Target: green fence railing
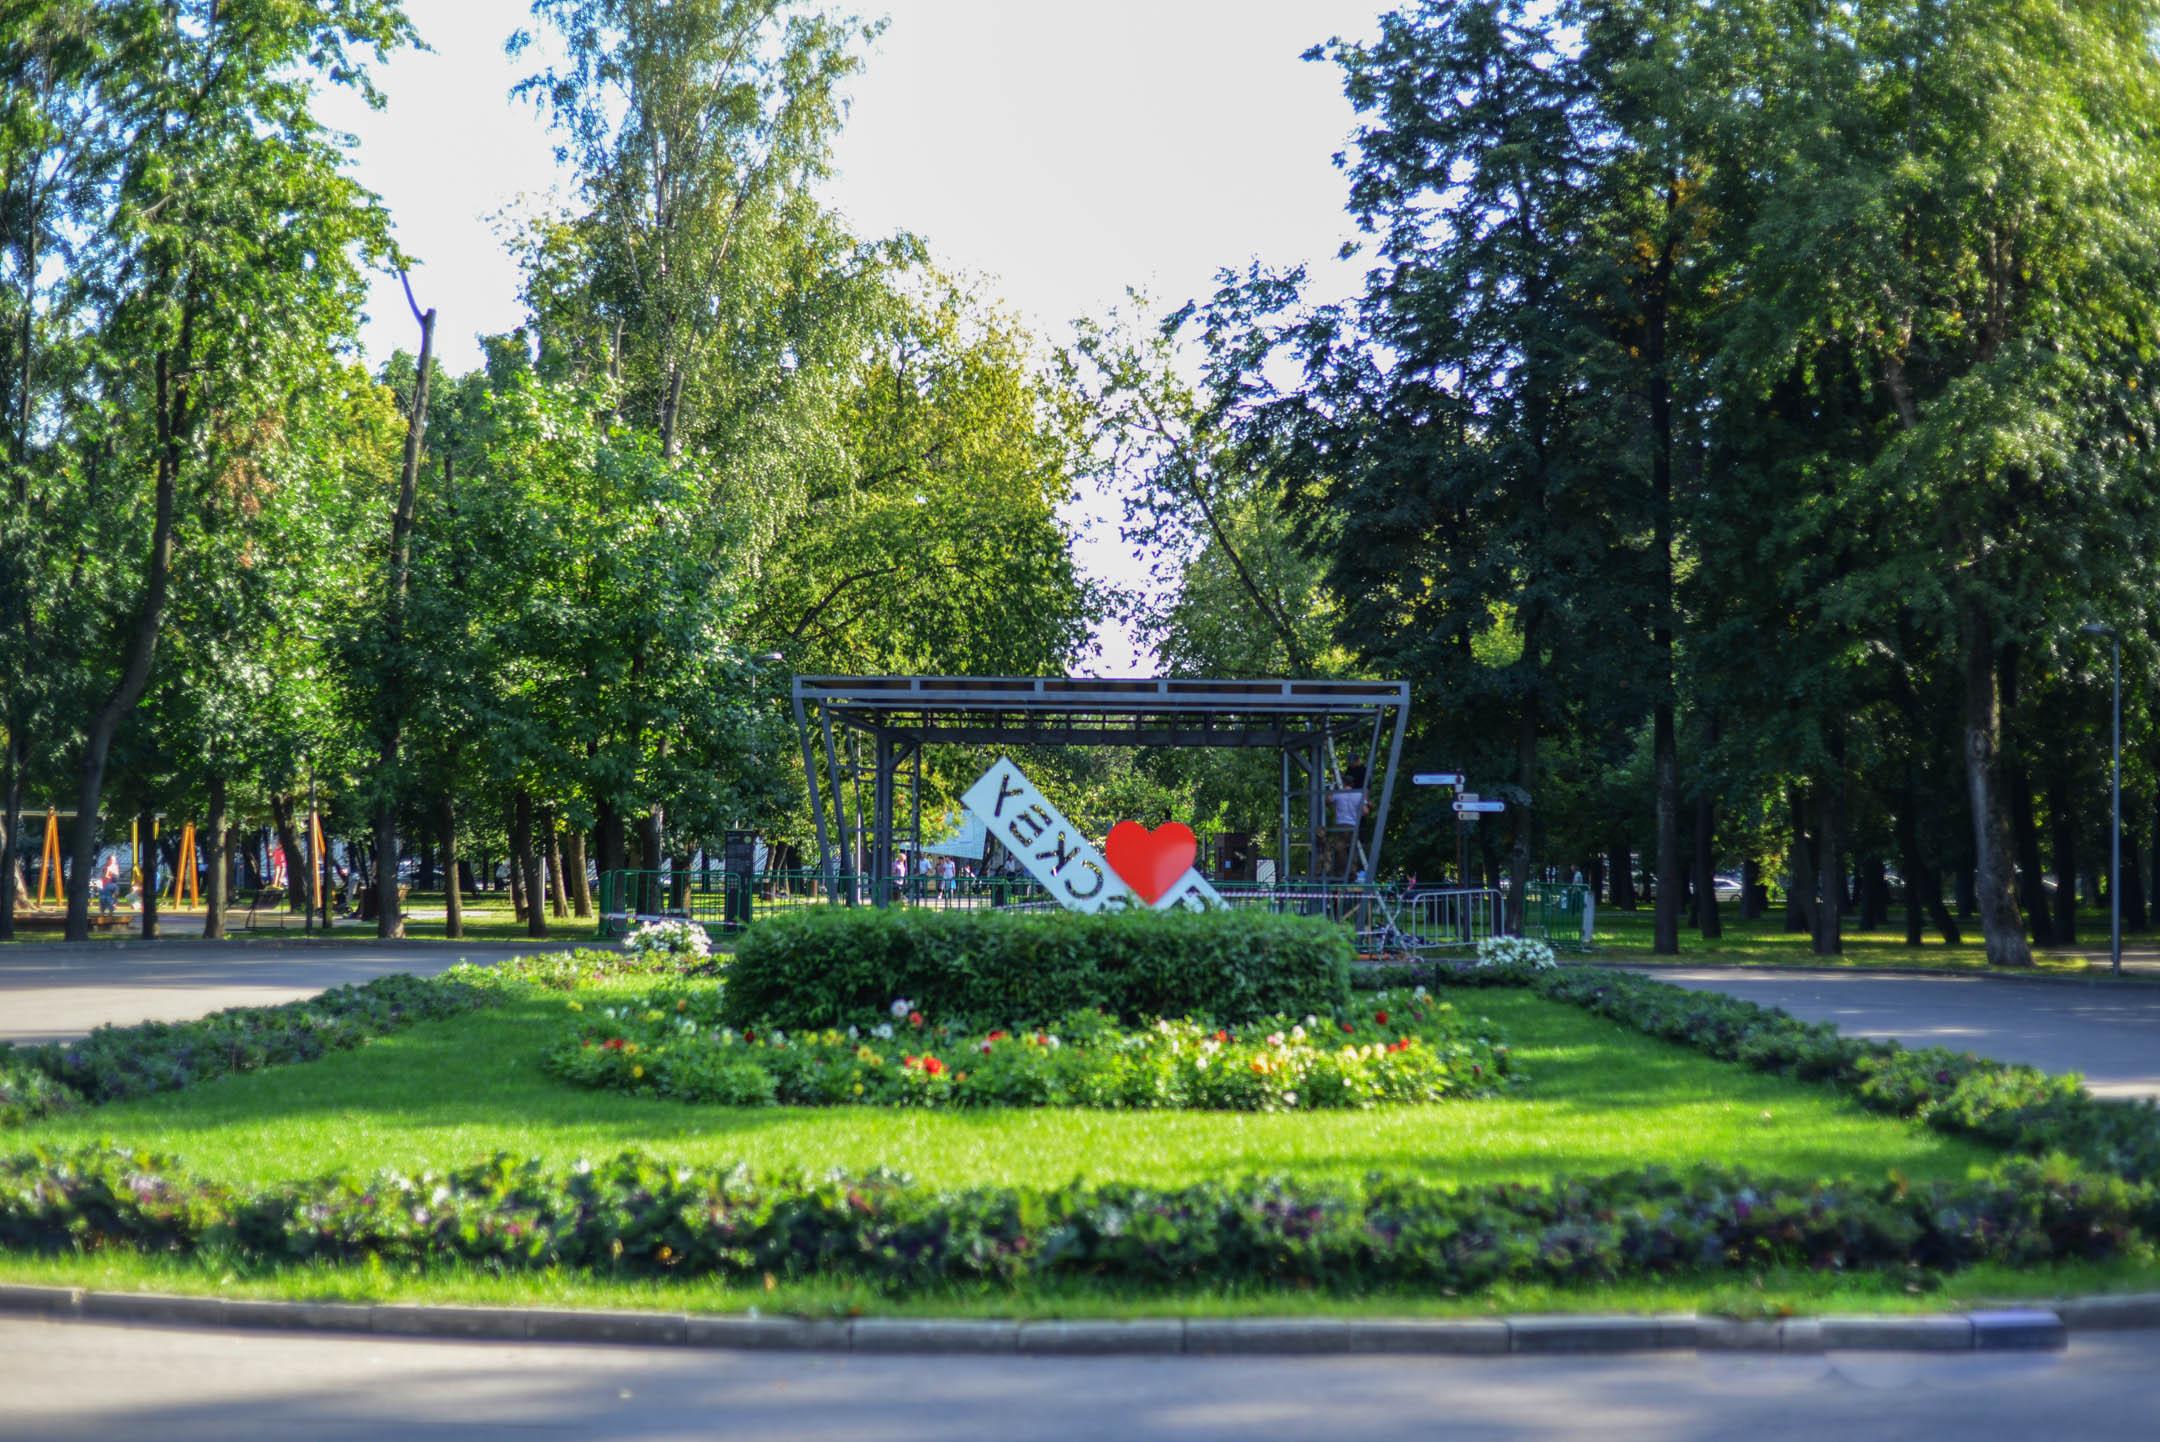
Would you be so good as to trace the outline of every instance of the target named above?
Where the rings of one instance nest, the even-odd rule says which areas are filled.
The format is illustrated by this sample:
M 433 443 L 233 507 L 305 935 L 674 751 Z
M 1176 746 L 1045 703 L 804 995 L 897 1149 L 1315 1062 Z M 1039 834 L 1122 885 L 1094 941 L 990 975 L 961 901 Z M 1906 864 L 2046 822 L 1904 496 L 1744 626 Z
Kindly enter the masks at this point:
M 1522 934 L 1544 940 L 1557 950 L 1587 952 L 1594 949 L 1595 895 L 1587 884 L 1533 882 L 1526 884 Z

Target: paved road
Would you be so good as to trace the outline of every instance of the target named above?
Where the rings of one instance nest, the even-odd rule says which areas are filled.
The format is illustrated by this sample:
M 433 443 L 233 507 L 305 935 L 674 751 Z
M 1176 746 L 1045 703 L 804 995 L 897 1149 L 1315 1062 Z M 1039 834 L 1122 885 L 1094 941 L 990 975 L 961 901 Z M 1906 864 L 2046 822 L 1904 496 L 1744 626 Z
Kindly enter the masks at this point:
M 1909 1045 L 1939 1045 L 2058 1072 L 2081 1071 L 2095 1094 L 2160 1097 L 2160 988 L 2057 981 L 2027 981 L 1975 976 L 1888 976 L 1850 971 L 1807 971 L 1657 966 L 1640 971 L 1689 988 L 1717 990 L 1785 1010 L 1808 1021 L 1831 1021 L 1849 1035 L 1891 1037 Z
M 2160 1333 L 2088 1334 L 2063 1354 L 1836 1354 L 1814 1357 L 1654 1354 L 1614 1358 L 1016 1358 L 823 1356 L 253 1334 L 0 1318 L 0 1438 L 8 1442 L 229 1439 L 587 1439 L 639 1442 L 718 1437 L 903 1442 L 907 1439 L 1116 1439 L 1120 1442 L 1250 1442 L 1254 1439 L 1508 1439 L 1797 1442 L 1988 1438 L 1990 1442 L 2152 1442 L 2156 1425 L 2151 1380 L 2160 1361 Z
M 164 940 L 160 942 L 63 944 L 23 943 L 0 948 L 0 1041 L 73 1040 L 99 1024 L 182 1019 L 233 1006 L 272 1004 L 309 996 L 328 988 L 398 972 L 432 975 L 464 959 L 484 964 L 536 948 L 520 944 L 342 941 L 232 944 Z M 557 950 L 581 943 L 554 943 Z

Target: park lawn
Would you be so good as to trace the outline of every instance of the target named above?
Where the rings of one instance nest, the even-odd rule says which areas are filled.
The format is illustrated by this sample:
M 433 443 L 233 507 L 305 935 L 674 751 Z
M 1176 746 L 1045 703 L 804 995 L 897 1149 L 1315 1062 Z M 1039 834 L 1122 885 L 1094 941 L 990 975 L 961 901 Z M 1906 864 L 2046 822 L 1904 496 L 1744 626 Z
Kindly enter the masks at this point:
M 930 1185 L 1061 1185 L 1077 1177 L 1162 1184 L 1262 1173 L 1352 1182 L 1377 1169 L 1461 1182 L 1532 1181 L 1648 1165 L 1737 1164 L 1784 1176 L 1879 1175 L 1894 1168 L 1913 1178 L 1960 1177 L 1996 1155 L 1972 1143 L 1863 1111 L 1827 1088 L 1757 1074 L 1638 1034 L 1579 1010 L 1516 990 L 1474 990 L 1454 997 L 1465 1013 L 1490 1019 L 1511 1044 L 1527 1081 L 1497 1098 L 1365 1111 L 1271 1114 L 1033 1109 L 961 1111 L 867 1108 L 720 1108 L 571 1087 L 542 1073 L 539 1058 L 569 1022 L 567 995 L 547 994 L 408 1030 L 312 1063 L 223 1078 L 183 1091 L 51 1119 L 0 1139 L 5 1148 L 87 1145 L 108 1138 L 173 1155 L 187 1171 L 244 1187 L 344 1170 L 446 1168 L 504 1151 L 560 1165 L 637 1148 L 670 1159 L 771 1169 L 894 1168 Z M 588 1006 L 602 990 L 636 993 L 634 981 L 580 992 Z
M 1727 964 L 1938 970 L 1979 974 L 1989 972 L 1976 917 L 1966 926 L 1964 939 L 1956 946 L 1945 945 L 1931 929 L 1923 946 L 1906 946 L 1901 915 L 1892 928 L 1876 931 L 1845 930 L 1842 935 L 1843 954 L 1834 958 L 1815 956 L 1809 935 L 1785 931 L 1781 914 L 1741 922 L 1729 907 L 1718 939 L 1704 939 L 1693 927 L 1681 927 L 1679 956 L 1658 957 L 1652 953 L 1652 911 L 1646 906 L 1630 913 L 1602 906 L 1596 914 L 1596 960 L 1640 964 L 1714 965 Z M 2107 918 L 2087 916 L 2081 920 L 2081 946 L 2099 949 L 2104 958 L 2096 965 L 2080 955 L 2038 953 L 2034 973 L 2056 978 L 2106 974 Z M 2153 935 L 2126 936 L 2126 942 L 2152 944 Z

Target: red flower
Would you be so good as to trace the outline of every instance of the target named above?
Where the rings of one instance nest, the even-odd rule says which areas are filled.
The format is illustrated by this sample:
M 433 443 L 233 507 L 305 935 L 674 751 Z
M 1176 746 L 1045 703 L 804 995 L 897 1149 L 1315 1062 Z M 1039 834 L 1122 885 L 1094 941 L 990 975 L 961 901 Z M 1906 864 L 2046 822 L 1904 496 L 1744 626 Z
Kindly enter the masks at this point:
M 1040 1046 L 1047 1044 L 1047 1036 L 1043 1033 L 1037 1033 L 1032 1039 L 1033 1044 Z
M 910 1011 L 908 1015 L 908 1021 L 911 1026 L 920 1027 L 924 1024 L 924 1016 L 918 1011 Z
M 623 1049 L 626 1043 L 624 1039 L 618 1037 L 609 1039 L 603 1043 L 604 1049 L 619 1051 Z
M 903 1055 L 902 1064 L 904 1068 L 914 1068 L 917 1064 L 917 1058 L 911 1055 Z
M 933 1056 L 924 1056 L 922 1060 L 922 1068 L 927 1075 L 935 1076 L 942 1074 L 945 1070 L 945 1065 L 941 1060 Z
M 1004 1039 L 1009 1035 L 1007 1031 L 1000 1029 L 989 1032 L 986 1037 L 986 1042 L 993 1042 Z
M 1389 1016 L 1385 1009 L 1375 1013 L 1374 1019 L 1376 1024 L 1383 1027 L 1388 1024 Z
M 1342 1031 L 1347 1034 L 1352 1033 L 1354 1029 L 1351 1023 L 1344 1021 L 1339 1024 Z
M 754 1031 L 746 1029 L 743 1035 L 744 1042 L 752 1042 L 756 1040 L 756 1035 Z
M 1230 1039 L 1226 1030 L 1218 1030 L 1215 1034 L 1214 1038 L 1218 1043 L 1227 1044 Z

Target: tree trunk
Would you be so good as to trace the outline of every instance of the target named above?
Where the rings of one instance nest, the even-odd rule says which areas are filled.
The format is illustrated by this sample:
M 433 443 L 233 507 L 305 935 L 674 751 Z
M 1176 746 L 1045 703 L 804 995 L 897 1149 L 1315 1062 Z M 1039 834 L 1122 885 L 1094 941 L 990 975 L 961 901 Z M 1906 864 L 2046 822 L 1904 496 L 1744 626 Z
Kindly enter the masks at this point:
M 203 934 L 206 940 L 222 939 L 226 933 L 225 918 L 228 902 L 228 863 L 226 854 L 228 829 L 226 780 L 221 771 L 211 775 L 208 781 L 207 850 L 210 859 Z
M 1695 820 L 1695 878 L 1699 932 L 1704 939 L 1712 939 L 1722 937 L 1722 923 L 1716 895 L 1715 872 L 1715 833 L 1716 801 L 1706 792 L 1697 797 Z
M 1863 859 L 1860 865 L 1859 892 L 1860 929 L 1864 932 L 1878 931 L 1887 925 L 1891 902 L 1889 885 L 1884 861 L 1878 856 L 1871 856 Z
M 396 819 L 407 667 L 403 641 L 404 612 L 409 589 L 411 542 L 416 508 L 418 471 L 426 427 L 435 310 L 419 314 L 420 339 L 415 388 L 410 401 L 399 488 L 392 518 L 383 622 L 385 667 L 379 679 L 378 718 L 379 766 L 373 828 L 376 860 L 377 937 L 398 938 L 404 935 L 402 908 L 398 898 L 399 854 Z
M 305 904 L 307 894 L 301 845 L 296 833 L 290 798 L 272 794 L 271 807 L 273 827 L 287 862 L 286 884 L 287 910 L 298 910 Z
M 535 843 L 532 800 L 529 793 L 521 788 L 516 792 L 513 807 L 513 846 L 516 868 L 521 875 L 526 903 L 525 914 L 528 937 L 543 938 L 549 935 L 544 896 L 544 885 L 540 872 L 540 853 Z
M 455 804 L 450 794 L 446 790 L 439 803 L 439 813 L 444 871 L 444 886 L 446 911 L 445 934 L 446 939 L 458 939 L 463 937 L 463 906 Z
M 1815 873 L 1804 823 L 1802 798 L 1796 789 L 1788 788 L 1787 799 L 1792 837 L 1788 854 L 1790 881 L 1787 892 L 1785 930 L 1792 933 L 1813 932 L 1815 928 Z
M 154 838 L 156 819 L 153 808 L 146 801 L 139 811 L 134 862 L 139 879 L 140 936 L 145 939 L 156 939 L 160 936 L 157 900 L 159 864 L 158 850 Z
M 518 831 L 515 817 L 516 807 L 513 801 L 506 823 L 506 838 L 510 851 L 507 864 L 508 882 L 514 920 L 527 921 L 526 893 L 521 854 L 517 839 Z
M 551 873 L 551 907 L 555 918 L 566 918 L 570 912 L 567 882 L 565 874 L 561 828 L 552 812 L 548 815 L 546 826 L 549 843 L 548 860 Z
M 663 907 L 660 872 L 663 858 L 664 809 L 655 802 L 640 819 L 641 866 L 651 873 L 646 879 L 638 910 L 658 913 Z
M 193 307 L 184 310 L 176 350 L 159 352 L 155 361 L 154 417 L 157 441 L 153 526 L 140 609 L 131 627 L 120 677 L 89 720 L 77 771 L 73 872 L 68 878 L 65 938 L 79 942 L 89 937 L 89 891 L 107 760 L 120 724 L 136 707 L 150 680 L 158 638 L 164 622 L 173 556 L 177 480 L 191 422 L 188 380 L 175 374 L 175 359 L 183 370 L 192 363 Z
M 2051 838 L 2056 885 L 2053 901 L 2054 944 L 2068 946 L 2076 944 L 2079 885 L 2075 835 L 2077 821 L 2069 799 L 2069 789 L 2061 777 L 2052 778 L 2048 793 Z
M 2031 966 L 2033 957 L 2019 924 L 2010 864 L 2011 846 L 2007 822 L 1999 803 L 1998 760 L 2002 727 L 1992 626 L 1976 603 L 1966 603 L 1961 636 L 1965 674 L 1963 718 L 1965 768 L 1975 839 L 1974 887 L 1989 964 L 2004 966 Z
M 1813 951 L 1817 956 L 1836 956 L 1842 953 L 1841 920 L 1841 898 L 1842 884 L 1839 847 L 1841 843 L 1843 775 L 1835 774 L 1825 780 L 1816 795 L 1817 847 L 1816 873 L 1821 886 L 1821 895 L 1814 909 Z
M 1744 859 L 1742 864 L 1741 919 L 1746 922 L 1760 919 L 1766 910 L 1766 900 L 1763 887 L 1760 864 L 1753 856 Z
M 584 830 L 574 826 L 569 829 L 564 857 L 567 867 L 574 913 L 578 918 L 590 918 L 593 914 L 593 899 L 587 871 L 587 842 Z
M 1653 913 L 1653 954 L 1676 955 L 1679 949 L 1680 910 L 1683 896 L 1679 835 L 1679 794 L 1673 708 L 1668 698 L 1657 703 L 1654 718 L 1655 891 Z

